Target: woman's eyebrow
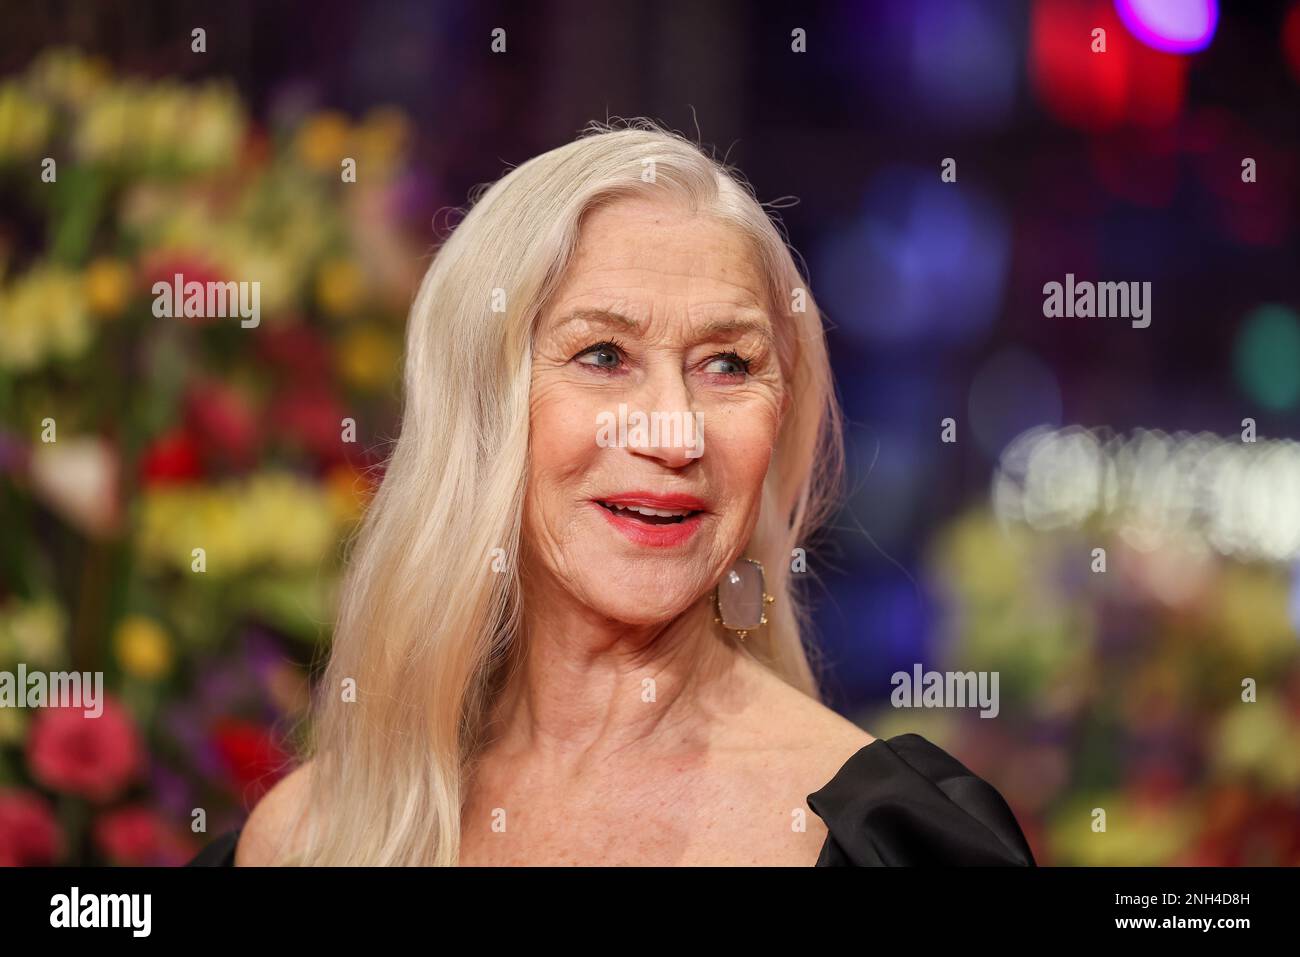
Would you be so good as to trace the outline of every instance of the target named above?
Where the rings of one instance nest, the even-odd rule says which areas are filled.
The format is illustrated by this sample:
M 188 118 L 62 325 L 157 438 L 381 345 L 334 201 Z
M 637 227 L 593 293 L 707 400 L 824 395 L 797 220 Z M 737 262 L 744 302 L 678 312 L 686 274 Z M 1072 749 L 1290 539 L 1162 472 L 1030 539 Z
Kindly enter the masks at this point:
M 753 319 L 743 316 L 733 316 L 726 319 L 716 319 L 705 322 L 693 330 L 699 339 L 708 339 L 730 335 L 752 333 L 770 341 L 772 337 L 771 323 L 763 319 Z M 577 309 L 555 324 L 555 330 L 562 329 L 571 322 L 587 322 L 591 325 L 603 325 L 633 333 L 641 332 L 641 323 L 609 309 Z
M 740 317 L 711 320 L 698 328 L 697 334 L 700 338 L 705 339 L 751 333 L 758 335 L 767 340 L 772 340 L 772 332 L 770 323 L 763 319 Z

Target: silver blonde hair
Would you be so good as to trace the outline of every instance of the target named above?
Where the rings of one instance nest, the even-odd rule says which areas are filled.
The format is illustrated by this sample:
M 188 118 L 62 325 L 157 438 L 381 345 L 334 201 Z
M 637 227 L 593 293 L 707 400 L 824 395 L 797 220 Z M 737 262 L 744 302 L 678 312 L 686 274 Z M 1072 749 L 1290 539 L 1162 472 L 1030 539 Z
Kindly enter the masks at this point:
M 484 192 L 433 258 L 409 313 L 401 429 L 380 487 L 358 533 L 343 585 L 335 637 L 312 710 L 305 838 L 294 863 L 358 865 L 456 864 L 466 777 L 486 726 L 499 679 L 521 637 L 525 611 L 519 562 L 527 461 L 532 333 L 536 319 L 567 267 L 586 211 L 622 197 L 666 192 L 747 235 L 768 282 L 780 362 L 791 403 L 785 412 L 752 537 L 742 553 L 764 563 L 768 592 L 777 597 L 766 626 L 751 634 L 742 648 L 787 682 L 813 697 L 820 696 L 801 636 L 804 614 L 791 577 L 791 557 L 824 518 L 838 488 L 843 449 L 821 318 L 781 232 L 739 176 L 687 140 L 643 120 L 621 126 L 593 125 L 581 137 L 512 169 Z M 491 311 L 494 288 L 506 291 L 506 314 Z M 342 700 L 346 679 L 355 681 L 356 702 Z

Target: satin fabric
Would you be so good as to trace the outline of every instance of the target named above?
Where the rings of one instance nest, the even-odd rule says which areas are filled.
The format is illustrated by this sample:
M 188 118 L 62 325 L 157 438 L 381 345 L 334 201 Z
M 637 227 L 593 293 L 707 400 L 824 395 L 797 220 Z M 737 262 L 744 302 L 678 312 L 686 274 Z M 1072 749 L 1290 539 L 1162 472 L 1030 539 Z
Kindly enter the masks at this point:
M 816 866 L 983 865 L 1035 866 L 1033 855 L 1019 826 L 1001 794 L 944 751 L 917 734 L 906 734 L 877 740 L 858 751 L 824 787 L 806 798 L 809 806 L 824 820 L 829 831 Z
M 1033 855 L 1010 809 L 997 790 L 963 766 L 954 758 L 916 733 L 877 740 L 856 752 L 826 785 L 806 798 L 809 806 L 825 823 L 829 832 L 815 866 L 986 865 L 1035 866 Z M 187 866 L 233 866 L 240 830 L 228 831 L 205 847 Z

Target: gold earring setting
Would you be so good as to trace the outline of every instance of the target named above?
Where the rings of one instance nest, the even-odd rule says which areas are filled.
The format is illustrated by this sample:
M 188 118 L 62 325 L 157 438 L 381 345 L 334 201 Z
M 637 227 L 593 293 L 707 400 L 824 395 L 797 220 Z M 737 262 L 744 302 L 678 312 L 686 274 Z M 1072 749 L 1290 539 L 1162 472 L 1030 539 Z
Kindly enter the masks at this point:
M 715 621 L 724 628 L 735 633 L 739 640 L 744 641 L 749 633 L 768 623 L 767 606 L 776 600 L 766 592 L 765 573 L 762 564 L 755 560 L 746 558 L 738 560 L 719 582 L 714 592 Z

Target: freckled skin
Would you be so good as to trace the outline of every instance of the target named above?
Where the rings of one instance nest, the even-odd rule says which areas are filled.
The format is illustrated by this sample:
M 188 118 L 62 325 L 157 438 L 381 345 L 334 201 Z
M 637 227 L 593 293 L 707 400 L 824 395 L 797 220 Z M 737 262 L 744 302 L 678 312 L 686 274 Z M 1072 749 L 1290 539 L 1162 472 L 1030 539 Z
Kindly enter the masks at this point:
M 804 801 L 872 738 L 722 640 L 712 625 L 665 637 L 665 625 L 706 598 L 751 536 L 781 419 L 789 398 L 776 355 L 764 279 L 736 230 L 663 200 L 624 199 L 590 213 L 561 286 L 541 314 L 534 337 L 523 565 L 525 612 L 522 662 L 496 701 L 489 739 L 466 778 L 458 862 L 468 865 L 623 864 L 680 865 L 813 864 L 828 832 Z M 709 505 L 693 538 L 678 547 L 653 548 L 633 543 L 613 529 L 592 498 L 633 490 L 694 495 Z M 704 454 L 691 458 L 683 448 L 602 448 L 597 442 L 597 417 L 621 404 L 646 412 L 701 412 Z M 294 774 L 264 799 L 240 842 L 241 863 L 269 863 L 299 813 L 302 774 Z M 576 311 L 615 311 L 640 324 L 636 332 L 587 319 L 565 322 Z M 703 327 L 719 322 L 751 325 L 705 336 Z M 617 353 L 587 351 L 607 339 L 622 344 Z M 494 829 L 499 809 L 506 811 L 507 830 Z M 806 814 L 806 827 L 792 827 L 792 814 Z M 747 373 L 730 357 L 731 352 L 749 361 Z
M 664 626 L 706 598 L 751 536 L 788 392 L 778 362 L 763 277 L 737 231 L 663 200 L 622 200 L 591 213 L 583 224 L 575 257 L 535 329 L 523 565 L 525 608 L 524 661 L 496 703 L 492 732 L 467 781 L 459 860 L 468 865 L 571 864 L 812 864 L 827 831 L 803 801 L 871 737 L 721 640 L 713 624 L 667 636 Z M 696 535 L 680 545 L 660 549 L 632 542 L 615 530 L 592 499 L 628 491 L 690 494 L 708 503 Z M 703 455 L 692 458 L 684 448 L 602 448 L 597 441 L 597 417 L 624 402 L 630 410 L 703 414 Z M 591 316 L 615 311 L 640 325 L 635 331 Z M 506 832 L 491 829 L 497 807 L 509 813 Z M 807 828 L 791 828 L 792 813 L 808 814 Z M 612 340 L 619 348 L 591 351 L 591 347 Z M 718 322 L 730 328 L 703 333 Z
M 734 229 L 663 200 L 623 200 L 593 211 L 584 222 L 577 250 L 560 288 L 539 319 L 534 345 L 531 411 L 531 461 L 527 495 L 525 538 L 531 550 L 529 566 L 551 592 L 620 623 L 647 625 L 667 621 L 707 594 L 738 554 L 751 533 L 779 425 L 785 387 L 774 346 L 762 276 L 744 239 Z M 710 503 L 699 530 L 685 546 L 657 550 L 633 544 L 614 531 L 591 504 L 591 498 L 630 490 L 687 493 Z M 601 412 L 617 416 L 620 402 L 630 411 L 702 413 L 703 455 L 692 459 L 683 448 L 599 448 L 596 425 Z M 638 333 L 586 320 L 564 322 L 573 312 L 611 310 L 644 325 Z M 767 331 L 729 331 L 701 338 L 703 324 L 739 317 L 757 320 Z M 623 347 L 617 368 L 600 368 L 614 353 L 575 359 L 580 351 L 604 340 L 614 340 Z M 736 365 L 711 357 L 733 352 L 750 361 L 748 374 L 735 374 Z

